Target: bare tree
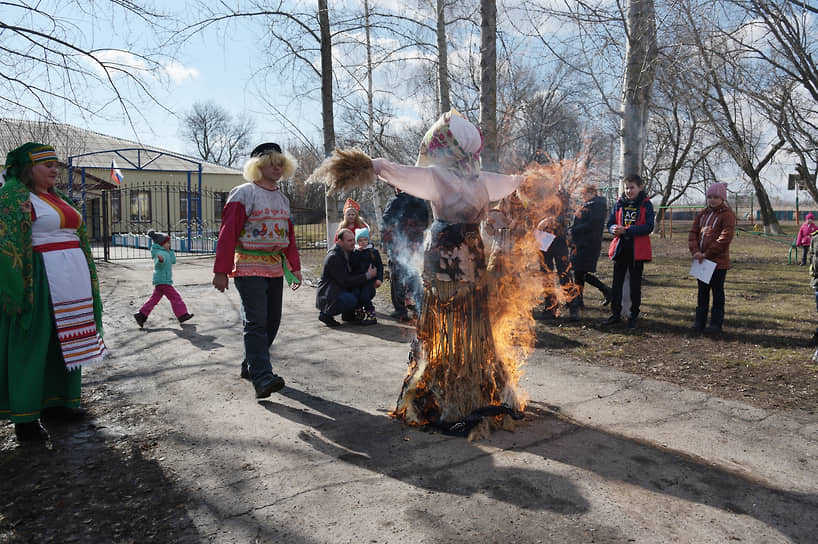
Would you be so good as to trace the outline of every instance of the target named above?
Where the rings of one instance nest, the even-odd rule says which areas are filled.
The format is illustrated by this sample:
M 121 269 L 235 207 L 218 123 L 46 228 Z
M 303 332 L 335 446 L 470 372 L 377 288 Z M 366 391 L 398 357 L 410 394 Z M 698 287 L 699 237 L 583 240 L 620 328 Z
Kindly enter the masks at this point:
M 318 0 L 318 15 L 320 38 L 321 63 L 320 67 L 321 81 L 322 114 L 325 155 L 329 155 L 335 147 L 335 139 L 333 105 L 332 42 L 330 28 L 329 10 L 327 0 Z
M 656 71 L 657 45 L 654 0 L 629 0 L 627 6 L 626 28 L 627 32 L 627 46 L 625 56 L 625 74 L 623 86 L 621 133 L 621 146 L 622 176 L 626 177 L 633 174 L 641 175 L 644 161 L 644 152 L 647 130 L 651 92 Z
M 698 89 L 690 87 L 682 75 L 698 65 L 698 59 L 684 43 L 685 27 L 668 28 L 665 44 L 657 61 L 657 74 L 652 102 L 644 167 L 647 195 L 660 197 L 656 220 L 661 221 L 668 206 L 680 199 L 693 188 L 701 187 L 704 194 L 706 182 L 716 181 L 713 163 L 722 166 L 717 160 L 720 142 L 710 136 L 707 130 L 706 115 L 700 110 L 701 104 L 697 96 Z
M 774 2 L 766 0 L 731 0 L 739 7 L 751 15 L 746 26 L 761 35 L 751 42 L 743 39 L 746 50 L 773 73 L 776 80 L 773 93 L 762 93 L 754 97 L 759 103 L 772 105 L 765 110 L 771 113 L 771 121 L 781 120 L 777 125 L 778 134 L 786 140 L 786 151 L 792 154 L 803 185 L 807 189 L 814 201 L 818 202 L 818 188 L 815 183 L 818 176 L 818 66 L 815 60 L 818 48 L 815 38 L 818 27 L 816 20 L 817 7 L 809 2 Z M 783 103 L 786 110 L 783 116 L 775 109 L 776 105 Z
M 576 156 L 583 147 L 581 122 L 578 109 L 567 100 L 567 95 L 553 88 L 540 91 L 524 103 L 522 121 L 517 147 L 519 156 L 523 165 L 530 162 L 546 163 Z
M 751 97 L 769 93 L 765 85 L 765 67 L 753 63 L 744 45 L 734 39 L 734 33 L 715 26 L 718 17 L 711 13 L 702 14 L 697 8 L 710 10 L 710 5 L 696 6 L 687 3 L 685 13 L 690 34 L 691 44 L 701 64 L 701 70 L 688 69 L 682 76 L 690 87 L 696 89 L 701 103 L 700 110 L 708 120 L 708 129 L 747 177 L 754 189 L 765 231 L 779 234 L 781 229 L 768 194 L 761 177 L 762 170 L 769 165 L 778 152 L 786 143 L 783 137 L 777 134 L 771 138 L 765 137 L 765 114 L 769 118 L 769 111 L 776 111 L 778 119 L 773 122 L 773 127 L 780 125 L 785 106 L 783 102 L 776 106 L 760 105 Z
M 480 5 L 481 22 L 480 73 L 481 86 L 480 99 L 480 122 L 484 139 L 484 147 L 482 155 L 485 166 L 490 170 L 495 170 L 499 167 L 498 154 L 497 127 L 497 52 L 496 48 L 497 34 L 497 8 L 494 0 L 481 0 Z
M 550 3 L 522 0 L 510 20 L 518 31 L 540 41 L 541 45 L 557 60 L 570 68 L 577 78 L 582 78 L 586 90 L 584 104 L 587 114 L 600 119 L 605 115 L 618 119 L 620 144 L 620 172 L 622 176 L 642 173 L 653 82 L 655 77 L 658 52 L 655 8 L 653 0 L 635 0 L 607 4 L 580 2 Z M 549 36 L 543 30 L 556 28 Z
M 35 2 L 4 2 L 0 31 L 2 42 L 0 49 L 0 111 L 15 117 L 20 115 L 53 121 L 58 118 L 57 112 L 72 110 L 90 118 L 102 115 L 110 104 L 116 104 L 131 127 L 135 127 L 138 110 L 133 100 L 146 99 L 162 106 L 153 93 L 153 80 L 164 73 L 162 61 L 170 59 L 158 53 L 116 48 L 97 48 L 87 34 L 85 25 L 94 25 L 98 20 L 122 17 L 135 17 L 145 22 L 148 28 L 158 28 L 165 24 L 166 17 L 135 2 L 90 3 L 78 1 L 72 2 L 73 11 L 70 16 L 58 14 L 56 7 Z
M 263 0 L 251 1 L 239 2 L 232 7 L 225 3 L 198 2 L 198 19 L 175 31 L 173 43 L 183 43 L 198 34 L 223 25 L 227 29 L 232 23 L 237 25 L 246 21 L 255 22 L 265 28 L 268 44 L 259 48 L 266 50 L 266 57 L 260 56 L 257 71 L 261 76 L 253 79 L 265 89 L 260 94 L 262 99 L 272 84 L 279 90 L 279 99 L 285 86 L 281 82 L 289 82 L 293 92 L 302 98 L 317 89 L 320 93 L 324 153 L 329 153 L 335 148 L 333 82 L 332 39 L 338 32 L 332 33 L 330 10 L 326 0 L 319 0 L 315 9 L 300 10 L 295 6 L 287 6 L 280 2 L 269 4 Z M 309 136 L 298 129 L 298 120 L 288 118 L 287 112 L 280 111 L 274 102 L 267 100 L 272 112 L 294 132 L 302 137 L 302 144 L 311 145 Z
M 250 137 L 254 127 L 254 121 L 242 115 L 235 119 L 226 109 L 212 102 L 195 103 L 191 109 L 183 116 L 181 135 L 196 148 L 196 155 L 205 160 L 226 166 L 233 166 L 240 157 L 246 154 L 250 143 Z
M 436 35 L 438 58 L 438 79 L 439 101 L 440 103 L 439 112 L 445 112 L 451 109 L 448 60 L 448 43 L 446 35 L 446 4 L 445 0 L 437 0 L 436 7 Z

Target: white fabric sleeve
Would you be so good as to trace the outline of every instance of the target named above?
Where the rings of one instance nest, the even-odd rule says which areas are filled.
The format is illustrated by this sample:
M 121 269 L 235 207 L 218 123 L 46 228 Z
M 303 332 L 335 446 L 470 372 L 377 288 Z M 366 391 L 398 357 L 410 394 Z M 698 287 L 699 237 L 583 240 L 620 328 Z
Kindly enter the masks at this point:
M 489 194 L 489 200 L 494 201 L 499 200 L 512 193 L 524 180 L 524 176 L 520 175 L 504 175 L 486 171 L 482 171 L 479 178 L 484 184 Z
M 375 158 L 372 163 L 377 176 L 387 183 L 411 195 L 424 200 L 436 201 L 440 199 L 442 187 L 434 173 L 433 169 L 429 167 L 420 167 L 400 165 L 381 158 Z

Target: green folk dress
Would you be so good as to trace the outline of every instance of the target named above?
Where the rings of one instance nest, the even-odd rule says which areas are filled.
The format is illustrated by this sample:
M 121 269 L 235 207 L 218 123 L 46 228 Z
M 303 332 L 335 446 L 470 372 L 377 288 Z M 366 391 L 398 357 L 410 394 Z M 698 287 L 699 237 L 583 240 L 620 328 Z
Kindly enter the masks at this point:
M 15 178 L 0 188 L 0 333 L 0 418 L 22 423 L 37 420 L 42 409 L 57 406 L 76 407 L 81 403 L 81 365 L 100 361 L 107 353 L 101 338 L 101 305 L 95 268 L 81 217 L 62 194 L 35 197 Z M 82 298 L 63 289 L 54 290 L 47 274 L 49 267 L 58 272 L 53 275 L 72 292 L 75 285 L 84 285 Z M 47 265 L 45 258 L 53 259 L 60 251 L 73 253 L 72 266 Z M 58 247 L 34 246 L 48 241 L 52 227 L 56 234 Z M 67 243 L 75 249 L 61 250 L 67 236 L 74 240 Z
M 35 253 L 33 257 L 33 277 L 34 305 L 32 309 L 31 327 L 24 331 L 7 312 L 0 313 L 0 417 L 18 423 L 33 421 L 39 419 L 41 409 L 55 406 L 78 407 L 80 403 L 81 389 L 81 369 L 67 371 L 57 338 L 52 309 L 49 300 L 49 289 L 41 254 Z

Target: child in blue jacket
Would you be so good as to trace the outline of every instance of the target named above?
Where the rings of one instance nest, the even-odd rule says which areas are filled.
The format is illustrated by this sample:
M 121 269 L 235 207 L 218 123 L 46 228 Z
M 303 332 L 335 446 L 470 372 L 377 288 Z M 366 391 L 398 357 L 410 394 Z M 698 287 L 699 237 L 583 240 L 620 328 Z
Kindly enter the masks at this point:
M 372 299 L 375 295 L 375 290 L 382 285 L 384 268 L 379 251 L 370 243 L 370 232 L 368 228 L 361 228 L 356 231 L 356 247 L 350 255 L 350 267 L 353 274 L 365 273 L 371 264 L 376 270 L 376 275 L 364 288 L 370 295 L 362 308 L 356 309 L 356 320 L 365 325 L 376 323 L 375 311 Z
M 164 233 L 151 230 L 148 234 L 152 241 L 151 254 L 154 261 L 154 272 L 153 276 L 154 292 L 148 300 L 133 317 L 141 329 L 152 310 L 163 296 L 167 297 L 180 324 L 194 317 L 188 311 L 180 295 L 172 285 L 172 266 L 176 261 L 175 253 L 170 248 L 170 236 Z

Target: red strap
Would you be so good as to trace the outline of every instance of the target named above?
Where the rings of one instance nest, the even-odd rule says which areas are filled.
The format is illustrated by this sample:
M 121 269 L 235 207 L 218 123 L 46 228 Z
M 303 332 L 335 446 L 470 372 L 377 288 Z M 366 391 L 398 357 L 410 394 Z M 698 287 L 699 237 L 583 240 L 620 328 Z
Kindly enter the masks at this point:
M 42 253 L 53 251 L 75 248 L 81 247 L 79 241 L 75 240 L 74 241 L 70 241 L 50 243 L 45 244 L 37 245 L 33 247 L 34 251 Z

